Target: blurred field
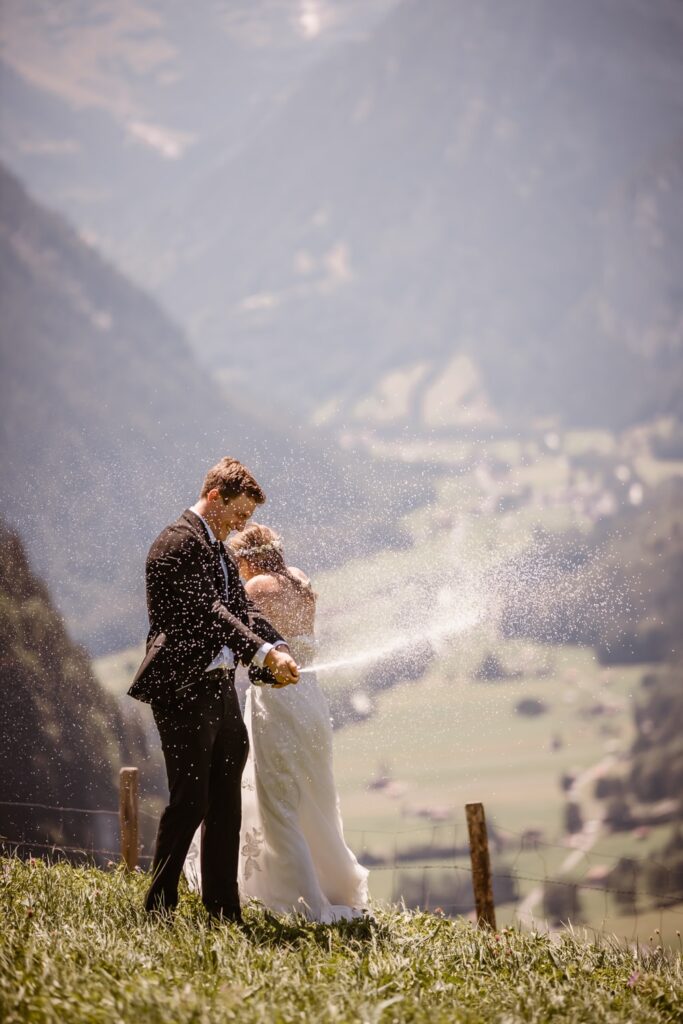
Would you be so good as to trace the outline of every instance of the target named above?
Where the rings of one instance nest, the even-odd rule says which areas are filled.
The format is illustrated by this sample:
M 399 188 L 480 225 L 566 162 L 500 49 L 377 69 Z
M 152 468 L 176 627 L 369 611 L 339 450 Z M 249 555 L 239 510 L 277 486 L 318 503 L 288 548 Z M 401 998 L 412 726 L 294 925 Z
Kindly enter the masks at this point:
M 513 828 L 539 826 L 555 837 L 562 831 L 562 804 L 558 779 L 563 772 L 584 770 L 607 754 L 627 749 L 631 733 L 629 698 L 639 675 L 639 669 L 607 674 L 593 663 L 589 651 L 574 649 L 560 651 L 563 661 L 549 678 L 529 677 L 499 682 L 475 682 L 456 676 L 446 677 L 438 666 L 421 682 L 399 686 L 379 697 L 377 713 L 369 720 L 340 730 L 336 739 L 337 772 L 348 815 L 367 802 L 366 785 L 381 766 L 389 766 L 393 775 L 408 787 L 400 802 L 406 814 L 414 801 L 461 809 L 466 801 L 482 799 L 501 826 Z M 515 706 L 524 697 L 541 698 L 549 710 L 532 718 L 515 713 Z M 608 692 L 615 711 L 606 718 L 587 718 L 600 695 Z M 400 801 L 377 796 L 371 798 L 389 809 Z M 560 740 L 561 748 L 555 751 L 550 748 L 554 736 Z

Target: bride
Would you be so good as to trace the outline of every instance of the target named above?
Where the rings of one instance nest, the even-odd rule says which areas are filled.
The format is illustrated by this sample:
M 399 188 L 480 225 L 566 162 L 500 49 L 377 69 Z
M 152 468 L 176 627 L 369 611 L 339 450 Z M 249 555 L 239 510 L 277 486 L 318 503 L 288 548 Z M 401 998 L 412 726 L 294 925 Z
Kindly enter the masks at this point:
M 244 715 L 250 739 L 250 752 L 242 783 L 242 826 L 240 848 L 239 883 L 243 900 L 256 899 L 275 912 L 298 912 L 310 920 L 324 922 L 359 916 L 367 905 L 367 870 L 360 866 L 345 842 L 332 764 L 332 732 L 327 701 L 319 687 L 314 673 L 302 671 L 299 683 L 281 689 L 266 685 L 249 687 Z M 316 596 L 305 573 L 284 563 L 280 538 L 271 528 L 253 523 L 229 540 L 248 594 L 288 643 L 292 655 L 302 669 L 313 661 L 315 649 L 314 628 Z M 198 871 L 198 836 L 185 865 L 190 884 L 196 884 Z

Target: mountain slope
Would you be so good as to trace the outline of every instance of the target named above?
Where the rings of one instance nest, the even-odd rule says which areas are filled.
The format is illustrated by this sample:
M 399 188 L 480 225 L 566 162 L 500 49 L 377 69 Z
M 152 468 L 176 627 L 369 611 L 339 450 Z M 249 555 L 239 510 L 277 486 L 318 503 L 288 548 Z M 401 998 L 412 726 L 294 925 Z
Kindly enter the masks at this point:
M 264 372 L 291 385 L 308 411 L 336 398 L 338 421 L 393 422 L 384 397 L 397 368 L 409 376 L 409 411 L 392 415 L 396 426 L 446 427 L 490 418 L 491 406 L 508 421 L 559 413 L 567 423 L 619 426 L 662 411 L 683 414 L 681 306 L 683 267 L 679 190 L 683 169 L 683 62 L 683 8 L 670 1 L 519 0 L 512 4 L 423 0 L 404 3 L 371 37 L 324 61 L 242 152 L 208 174 L 192 199 L 174 211 L 170 228 L 137 234 L 131 262 L 190 329 L 196 348 L 215 365 L 234 360 L 226 325 L 246 382 L 265 355 Z M 466 359 L 472 386 L 459 393 L 449 382 L 454 358 Z M 163 236 L 171 246 L 163 265 L 139 259 L 159 247 Z
M 0 522 L 0 682 L 2 686 L 0 768 L 0 799 L 14 805 L 0 804 L 0 835 L 9 839 L 110 849 L 117 840 L 117 817 L 62 813 L 35 806 L 113 809 L 117 808 L 116 774 L 121 763 L 141 764 L 148 754 L 141 729 L 130 723 L 124 725 L 117 702 L 101 689 L 93 676 L 86 654 L 71 641 L 44 585 L 32 574 L 19 538 Z M 145 784 L 152 787 L 160 781 L 147 771 Z
M 123 5 L 116 0 L 97 0 L 96 6 L 65 0 L 56 6 L 10 2 L 4 4 L 0 27 L 0 156 L 39 198 L 66 215 L 107 253 L 117 256 L 139 223 L 180 199 L 206 169 L 240 149 L 318 60 L 353 35 L 366 32 L 395 0 L 329 0 L 309 11 L 288 0 L 204 0 L 196 11 L 183 0 L 134 0 Z
M 61 219 L 33 203 L 13 176 L 0 172 L 0 288 L 3 373 L 1 379 L 3 478 L 2 514 L 18 529 L 39 572 L 46 577 L 75 637 L 98 653 L 139 642 L 145 630 L 143 565 L 147 548 L 160 529 L 196 498 L 206 469 L 226 453 L 244 459 L 262 483 L 270 500 L 261 516 L 285 531 L 289 553 L 303 553 L 309 571 L 343 558 L 346 551 L 389 542 L 395 537 L 391 495 L 382 493 L 382 504 L 371 496 L 382 484 L 366 480 L 362 469 L 340 461 L 322 437 L 309 444 L 287 423 L 280 407 L 293 405 L 287 392 L 269 381 L 252 407 L 228 398 L 194 360 L 182 335 L 153 301 L 119 275 L 73 233 Z M 411 498 L 404 487 L 393 504 L 399 507 Z

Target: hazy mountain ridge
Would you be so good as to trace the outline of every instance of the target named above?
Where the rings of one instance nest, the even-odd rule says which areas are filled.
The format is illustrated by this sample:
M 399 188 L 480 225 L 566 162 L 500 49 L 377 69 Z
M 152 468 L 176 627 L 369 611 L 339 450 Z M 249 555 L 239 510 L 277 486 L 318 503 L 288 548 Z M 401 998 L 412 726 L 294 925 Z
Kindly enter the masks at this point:
M 57 7 L 7 2 L 0 23 L 0 155 L 36 195 L 65 214 L 103 250 L 118 257 L 138 225 L 177 202 L 187 188 L 198 187 L 207 168 L 241 149 L 314 63 L 346 39 L 365 33 L 396 0 L 328 0 L 309 11 L 288 0 L 208 0 L 191 8 L 181 0 L 133 0 L 125 5 L 109 0 L 84 5 L 75 0 L 66 0 Z
M 401 511 L 429 493 L 423 481 L 384 480 L 379 470 L 368 479 L 367 467 L 350 456 L 340 457 L 322 433 L 305 439 L 282 410 L 298 411 L 287 390 L 264 382 L 260 399 L 247 402 L 236 387 L 224 392 L 195 361 L 181 333 L 150 298 L 126 281 L 60 219 L 32 201 L 15 178 L 0 169 L 0 298 L 3 309 L 1 333 L 3 370 L 0 392 L 3 408 L 1 431 L 4 483 L 2 514 L 20 531 L 35 566 L 47 579 L 75 637 L 99 653 L 140 642 L 145 631 L 143 558 L 155 534 L 196 498 L 206 469 L 225 453 L 243 458 L 263 485 L 270 500 L 260 517 L 285 532 L 288 553 L 294 562 L 302 558 L 309 573 L 342 560 L 349 551 L 359 552 L 402 540 L 395 524 Z
M 340 400 L 340 420 L 354 419 L 358 400 L 373 395 L 390 369 L 409 370 L 424 361 L 437 379 L 457 352 L 473 360 L 488 400 L 506 419 L 558 413 L 568 422 L 618 426 L 660 412 L 659 387 L 665 387 L 664 411 L 681 414 L 681 302 L 676 283 L 683 274 L 676 187 L 661 188 L 662 177 L 679 178 L 683 159 L 680 125 L 683 117 L 683 11 L 672 3 L 532 3 L 472 5 L 430 0 L 403 4 L 371 37 L 320 65 L 245 151 L 206 179 L 194 200 L 174 212 L 173 259 L 150 273 L 160 295 L 191 328 L 195 345 L 214 363 L 223 360 L 225 331 L 235 340 L 246 380 L 257 357 L 273 376 L 291 382 L 309 410 L 332 398 Z M 143 253 L 160 243 L 142 233 L 137 240 Z
M 284 0 L 205 4 L 196 18 L 182 5 L 139 0 L 123 10 L 104 0 L 93 14 L 72 3 L 48 15 L 14 5 L 5 20 L 2 152 L 40 194 L 66 211 L 88 236 L 94 235 L 189 328 L 196 351 L 212 370 L 226 370 L 253 393 L 255 378 L 286 387 L 316 423 L 427 431 L 559 415 L 566 424 L 618 426 L 665 412 L 681 415 L 681 324 L 683 263 L 678 186 L 683 165 L 683 11 L 675 0 L 519 1 L 506 5 L 443 0 L 314 5 L 310 10 Z

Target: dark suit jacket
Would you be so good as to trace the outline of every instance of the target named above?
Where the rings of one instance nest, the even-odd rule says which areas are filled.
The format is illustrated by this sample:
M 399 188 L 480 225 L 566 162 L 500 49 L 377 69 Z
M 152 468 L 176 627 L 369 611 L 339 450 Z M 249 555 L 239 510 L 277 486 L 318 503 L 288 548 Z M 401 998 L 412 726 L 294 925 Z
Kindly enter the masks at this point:
M 228 577 L 227 595 L 218 547 L 212 544 L 201 520 L 187 509 L 177 521 L 164 529 L 151 546 L 146 563 L 147 602 L 150 625 L 147 643 L 147 652 L 128 692 L 134 698 L 161 707 L 177 707 L 193 697 L 204 682 L 203 673 L 224 646 L 229 647 L 237 660 L 248 664 L 264 642 L 277 642 L 283 638 L 260 613 L 246 595 L 235 560 L 229 551 L 223 548 Z

